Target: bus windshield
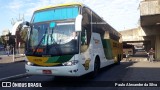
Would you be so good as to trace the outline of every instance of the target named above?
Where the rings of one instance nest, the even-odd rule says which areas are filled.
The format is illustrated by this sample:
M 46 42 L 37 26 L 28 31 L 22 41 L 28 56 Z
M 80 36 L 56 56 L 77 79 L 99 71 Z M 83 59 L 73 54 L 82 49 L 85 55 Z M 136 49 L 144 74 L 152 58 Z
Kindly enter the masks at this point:
M 32 21 L 33 23 L 42 22 L 56 20 L 60 20 L 71 19 L 75 19 L 77 16 L 79 12 L 78 10 L 78 6 L 73 6 L 71 7 L 64 7 L 51 9 L 39 11 L 35 12 L 33 16 Z
M 47 23 L 41 23 L 33 24 L 30 34 L 28 45 L 27 51 L 26 54 L 31 55 L 56 55 L 73 54 L 78 53 L 78 36 L 79 36 L 77 32 L 75 32 L 75 27 L 74 22 L 60 23 L 55 23 L 54 21 L 55 26 L 46 22 Z M 52 21 L 51 23 L 53 23 Z
M 69 7 L 61 7 L 44 10 L 37 11 L 35 12 L 31 21 L 32 25 L 30 32 L 26 50 L 26 55 L 34 56 L 49 55 L 59 55 L 70 54 L 74 54 L 78 53 L 79 49 L 78 47 L 79 33 L 77 32 L 75 32 L 75 18 L 78 16 L 79 12 L 78 6 L 71 6 Z

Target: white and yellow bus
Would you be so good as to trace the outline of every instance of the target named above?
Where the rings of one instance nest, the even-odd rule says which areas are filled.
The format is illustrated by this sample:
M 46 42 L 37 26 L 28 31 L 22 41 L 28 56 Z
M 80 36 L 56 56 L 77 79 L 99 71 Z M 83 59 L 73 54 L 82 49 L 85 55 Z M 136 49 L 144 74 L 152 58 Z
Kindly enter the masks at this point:
M 73 3 L 69 4 L 63 4 L 55 6 L 48 6 L 44 8 L 39 9 L 34 12 L 31 22 L 25 25 L 29 25 L 28 36 L 25 55 L 26 53 L 27 61 L 25 66 L 27 74 L 53 75 L 54 76 L 80 76 L 92 72 L 93 76 L 97 75 L 99 69 L 112 64 L 116 63 L 120 63 L 123 53 L 122 48 L 122 44 L 120 41 L 121 35 L 113 28 L 102 19 L 94 12 L 86 6 L 80 3 Z

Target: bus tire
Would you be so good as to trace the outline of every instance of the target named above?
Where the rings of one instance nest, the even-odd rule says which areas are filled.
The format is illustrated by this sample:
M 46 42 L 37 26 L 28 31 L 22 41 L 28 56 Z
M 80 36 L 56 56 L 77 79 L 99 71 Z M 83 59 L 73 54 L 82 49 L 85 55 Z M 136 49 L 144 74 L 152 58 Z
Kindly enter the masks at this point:
M 91 78 L 95 78 L 98 74 L 100 69 L 100 60 L 98 56 L 97 56 L 94 63 L 94 70 L 91 74 Z
M 118 55 L 117 58 L 117 65 L 120 65 L 121 57 L 121 55 Z

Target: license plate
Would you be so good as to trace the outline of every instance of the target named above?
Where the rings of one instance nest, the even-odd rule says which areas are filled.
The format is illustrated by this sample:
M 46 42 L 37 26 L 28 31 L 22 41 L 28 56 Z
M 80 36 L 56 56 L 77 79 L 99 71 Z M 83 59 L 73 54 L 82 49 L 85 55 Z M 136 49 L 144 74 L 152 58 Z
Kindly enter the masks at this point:
M 43 74 L 52 74 L 52 71 L 50 70 L 43 70 L 43 72 L 42 70 Z

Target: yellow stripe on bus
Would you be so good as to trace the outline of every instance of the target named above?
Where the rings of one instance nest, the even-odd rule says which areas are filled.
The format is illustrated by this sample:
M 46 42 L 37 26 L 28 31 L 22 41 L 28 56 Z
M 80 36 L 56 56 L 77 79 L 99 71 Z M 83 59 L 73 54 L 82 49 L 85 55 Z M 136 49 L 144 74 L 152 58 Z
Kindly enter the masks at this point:
M 46 63 L 49 58 L 50 57 L 39 57 L 31 56 L 27 56 L 27 59 L 31 62 L 38 65 L 45 66 L 52 66 L 60 64 L 61 63 Z
M 62 7 L 69 6 L 78 5 L 83 6 L 83 4 L 81 3 L 74 2 L 72 3 L 62 4 L 56 5 L 46 6 L 38 9 L 35 11 L 40 11 L 41 10 L 53 8 L 58 7 Z

